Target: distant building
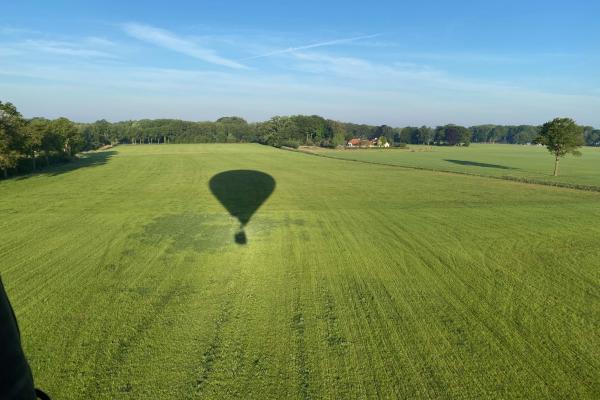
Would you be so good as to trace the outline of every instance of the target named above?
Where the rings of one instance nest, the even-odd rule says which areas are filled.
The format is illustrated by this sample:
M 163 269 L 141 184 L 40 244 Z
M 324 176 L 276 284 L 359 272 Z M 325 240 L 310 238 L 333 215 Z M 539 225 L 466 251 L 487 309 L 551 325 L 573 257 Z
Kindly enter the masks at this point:
M 361 140 L 357 138 L 354 138 L 347 142 L 347 147 L 359 147 L 361 143 Z
M 390 145 L 386 138 L 382 136 L 383 137 L 375 137 L 369 140 L 370 144 L 369 147 L 381 147 L 388 148 L 391 146 Z

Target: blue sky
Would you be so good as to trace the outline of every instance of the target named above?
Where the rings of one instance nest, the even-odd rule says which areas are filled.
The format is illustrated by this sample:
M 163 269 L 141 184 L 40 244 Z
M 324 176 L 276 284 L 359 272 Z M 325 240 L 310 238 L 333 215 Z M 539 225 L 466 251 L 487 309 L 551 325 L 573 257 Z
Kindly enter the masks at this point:
M 238 115 L 255 122 L 274 115 L 315 114 L 339 120 L 398 126 L 453 123 L 468 125 L 483 123 L 538 124 L 557 116 L 571 116 L 580 123 L 600 127 L 600 1 L 425 1 L 239 1 L 160 1 L 52 1 L 13 1 L 3 4 L 0 16 L 0 101 L 13 101 L 26 116 L 67 117 L 79 121 L 166 118 L 212 120 L 225 115 Z

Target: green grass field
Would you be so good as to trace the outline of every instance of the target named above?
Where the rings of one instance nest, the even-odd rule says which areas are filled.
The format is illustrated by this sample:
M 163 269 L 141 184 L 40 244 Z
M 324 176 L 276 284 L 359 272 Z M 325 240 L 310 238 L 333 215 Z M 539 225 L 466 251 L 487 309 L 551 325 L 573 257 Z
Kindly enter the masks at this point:
M 497 144 L 473 144 L 468 147 L 455 147 L 410 145 L 408 150 L 394 149 L 363 149 L 341 150 L 311 149 L 312 152 L 332 157 L 388 164 L 392 165 L 413 167 L 499 177 L 523 178 L 541 182 L 574 184 L 594 186 L 600 189 L 600 148 L 586 147 L 581 149 L 582 157 L 575 157 L 570 155 L 562 159 L 559 164 L 559 177 L 553 177 L 554 158 L 544 147 Z
M 444 399 L 449 398 L 598 399 L 600 391 L 600 193 L 476 177 L 335 160 L 261 146 L 260 145 L 153 145 L 122 146 L 49 173 L 0 182 L 0 272 L 20 323 L 25 347 L 38 385 L 56 399 Z M 209 190 L 209 180 L 221 172 L 241 169 L 260 171 L 273 177 L 275 190 L 246 226 L 247 244 L 233 241 L 239 224 Z M 468 160 L 505 165 L 529 173 L 551 172 L 552 158 L 541 150 L 515 147 L 514 163 L 509 154 L 490 160 L 484 155 L 488 148 L 474 146 L 468 149 L 449 149 L 452 159 Z M 563 163 L 563 178 L 590 184 L 599 183 L 592 159 L 600 154 L 587 149 L 579 175 Z M 540 159 L 528 166 L 519 151 L 530 152 Z M 389 152 L 390 157 L 429 157 L 418 154 Z

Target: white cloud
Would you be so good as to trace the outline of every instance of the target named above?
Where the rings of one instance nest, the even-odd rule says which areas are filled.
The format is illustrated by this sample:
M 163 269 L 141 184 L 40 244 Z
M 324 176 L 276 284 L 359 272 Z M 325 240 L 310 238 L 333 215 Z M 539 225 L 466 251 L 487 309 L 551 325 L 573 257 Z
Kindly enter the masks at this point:
M 16 46 L 32 51 L 39 51 L 52 54 L 61 55 L 81 57 L 89 57 L 112 58 L 115 56 L 106 52 L 83 46 L 79 44 L 70 42 L 58 41 L 37 40 L 27 39 Z
M 498 80 L 466 77 L 427 65 L 426 57 L 412 59 L 385 53 L 368 58 L 353 46 L 351 56 L 338 56 L 326 51 L 325 47 L 361 38 L 340 39 L 269 52 L 269 49 L 281 47 L 281 35 L 261 36 L 244 35 L 180 36 L 164 30 L 144 25 L 128 24 L 122 28 L 133 37 L 232 70 L 214 67 L 193 70 L 193 59 L 175 61 L 174 68 L 153 68 L 152 59 L 122 57 L 116 63 L 114 55 L 129 54 L 128 42 L 116 42 L 100 37 L 61 37 L 57 40 L 44 40 L 47 36 L 32 35 L 16 41 L 3 40 L 0 44 L 0 92 L 4 98 L 17 104 L 27 116 L 41 115 L 52 116 L 69 113 L 69 117 L 78 120 L 172 117 L 190 119 L 214 119 L 223 115 L 237 114 L 251 120 L 261 120 L 277 114 L 319 114 L 332 119 L 400 126 L 429 124 L 433 125 L 451 122 L 468 125 L 482 123 L 540 123 L 557 115 L 568 114 L 584 124 L 599 125 L 600 92 L 590 90 L 569 95 L 559 91 L 556 84 L 539 85 L 529 80 L 503 82 Z M 251 69 L 235 61 L 221 57 L 209 48 L 222 49 L 224 44 L 239 54 L 248 54 L 249 49 L 264 56 L 278 54 L 264 63 L 265 69 Z M 394 62 L 394 60 L 409 60 L 414 62 Z
M 247 67 L 235 61 L 217 55 L 214 50 L 202 47 L 192 41 L 180 37 L 166 30 L 157 28 L 151 26 L 134 23 L 123 24 L 124 31 L 129 35 L 137 39 L 184 54 L 197 59 L 213 64 L 236 69 L 245 69 Z
M 478 83 L 454 79 L 440 72 L 411 71 L 409 66 L 403 71 L 385 66 L 370 65 L 363 60 L 354 60 L 356 75 L 371 67 L 370 78 L 360 81 L 351 77 L 348 84 L 325 75 L 264 74 L 260 71 L 249 70 L 241 74 L 237 72 L 148 68 L 114 65 L 99 66 L 93 63 L 70 66 L 21 65 L 10 68 L 0 66 L 0 90 L 5 98 L 19 105 L 27 116 L 41 115 L 50 116 L 67 113 L 75 120 L 156 118 L 167 117 L 196 120 L 215 119 L 223 115 L 237 114 L 251 120 L 262 120 L 278 114 L 317 114 L 340 120 L 399 126 L 428 124 L 434 125 L 452 122 L 467 125 L 485 123 L 537 124 L 563 114 L 570 115 L 581 123 L 599 126 L 596 110 L 600 107 L 600 96 L 566 95 L 536 91 L 482 82 Z M 14 76 L 33 79 L 30 83 L 10 84 Z M 60 103 L 55 102 L 59 92 Z
M 99 50 L 87 44 L 82 44 L 74 42 L 28 39 L 16 42 L 4 43 L 0 50 L 0 55 L 7 56 L 28 56 L 40 59 L 40 53 L 80 58 L 115 58 L 115 55 L 102 50 Z

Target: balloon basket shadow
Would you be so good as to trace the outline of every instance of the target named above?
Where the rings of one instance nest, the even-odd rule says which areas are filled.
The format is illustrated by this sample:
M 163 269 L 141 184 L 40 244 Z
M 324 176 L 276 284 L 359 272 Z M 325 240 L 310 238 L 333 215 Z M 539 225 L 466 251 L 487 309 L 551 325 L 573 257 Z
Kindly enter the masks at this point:
M 248 241 L 244 229 L 250 221 L 252 217 L 255 213 L 274 191 L 276 183 L 273 177 L 263 172 L 254 170 L 230 170 L 221 172 L 213 176 L 209 182 L 209 187 L 212 193 L 230 214 L 233 217 L 240 223 L 239 228 L 234 236 L 234 241 L 240 245 L 246 245 Z
M 242 229 L 241 229 L 234 235 L 234 239 L 236 243 L 240 245 L 244 245 L 247 244 L 247 239 L 245 231 Z

